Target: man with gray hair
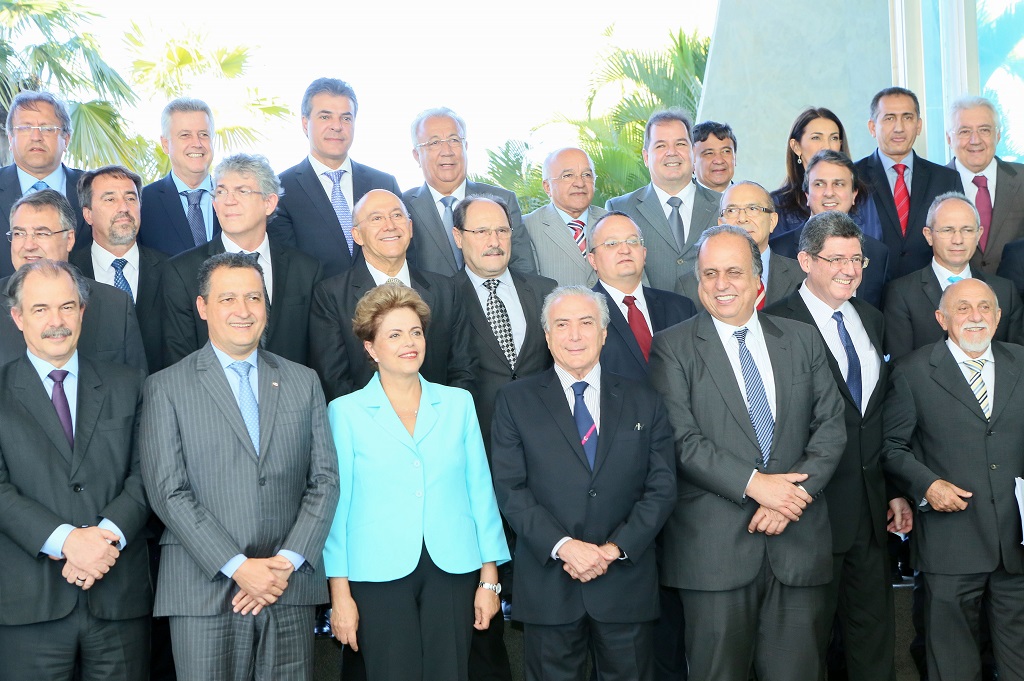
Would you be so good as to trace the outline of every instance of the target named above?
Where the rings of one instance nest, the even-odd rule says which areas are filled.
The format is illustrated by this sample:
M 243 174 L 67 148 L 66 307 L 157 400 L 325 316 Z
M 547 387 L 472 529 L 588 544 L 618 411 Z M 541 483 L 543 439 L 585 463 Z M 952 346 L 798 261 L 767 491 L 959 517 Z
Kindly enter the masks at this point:
M 625 679 L 653 680 L 653 623 L 658 614 L 657 571 L 654 540 L 675 503 L 676 493 L 671 432 L 661 398 L 646 385 L 602 370 L 600 356 L 610 318 L 604 295 L 582 286 L 559 287 L 546 297 L 541 314 L 548 346 L 555 363 L 552 369 L 506 384 L 498 393 L 492 429 L 492 465 L 494 485 L 500 509 L 518 537 L 515 550 L 515 590 L 511 618 L 523 622 L 526 680 L 576 680 L 591 654 L 598 681 Z
M 512 234 L 512 258 L 508 268 L 522 273 L 537 274 L 537 269 L 530 235 L 524 227 L 517 197 L 514 193 L 496 186 L 467 180 L 466 150 L 468 145 L 465 121 L 446 106 L 423 111 L 414 120 L 411 127 L 413 157 L 420 167 L 426 182 L 420 187 L 408 190 L 400 196 L 409 211 L 415 230 L 408 254 L 409 263 L 420 269 L 451 277 L 464 266 L 463 256 L 455 241 L 453 216 L 456 205 L 467 196 L 484 194 L 500 197 L 510 208 Z
M 79 170 L 69 168 L 61 162 L 72 133 L 71 119 L 63 102 L 49 92 L 25 90 L 17 94 L 8 106 L 6 130 L 13 163 L 0 169 L 0 233 L 10 231 L 9 216 L 13 205 L 19 197 L 47 188 L 57 191 L 67 199 L 76 218 L 72 226 L 76 234 L 75 248 L 86 248 L 91 241 L 91 232 L 80 211 L 77 190 Z M 0 253 L 0 277 L 11 276 L 17 267 L 11 261 L 9 245 L 3 244 L 4 253 Z
M 300 364 L 307 364 L 308 339 L 307 330 L 313 289 L 322 277 L 322 263 L 267 236 L 267 223 L 277 208 L 281 189 L 278 179 L 266 159 L 259 155 L 237 154 L 221 160 L 214 172 L 214 206 L 222 227 L 219 237 L 170 259 L 165 266 L 162 285 L 163 292 L 164 332 L 163 362 L 169 366 L 202 347 L 208 339 L 207 321 L 197 312 L 195 302 L 198 295 L 196 274 L 207 257 L 226 252 L 240 252 L 248 254 L 262 267 L 267 290 L 267 302 L 271 309 L 261 347 Z
M 172 256 L 208 242 L 219 234 L 220 226 L 213 208 L 213 184 L 210 172 L 213 162 L 214 120 L 211 108 L 202 100 L 186 97 L 170 101 L 161 112 L 161 147 L 171 163 L 171 171 L 164 177 L 143 188 L 139 244 Z
M 306 159 L 281 173 L 280 178 L 284 191 L 276 216 L 269 226 L 269 233 L 274 240 L 296 248 L 321 262 L 327 277 L 347 271 L 357 260 L 361 249 L 352 239 L 353 209 L 357 202 L 372 189 L 386 189 L 397 195 L 401 193 L 394 176 L 353 161 L 348 155 L 354 140 L 358 103 L 352 85 L 340 79 L 323 77 L 313 81 L 305 90 L 301 103 L 301 125 L 310 145 Z

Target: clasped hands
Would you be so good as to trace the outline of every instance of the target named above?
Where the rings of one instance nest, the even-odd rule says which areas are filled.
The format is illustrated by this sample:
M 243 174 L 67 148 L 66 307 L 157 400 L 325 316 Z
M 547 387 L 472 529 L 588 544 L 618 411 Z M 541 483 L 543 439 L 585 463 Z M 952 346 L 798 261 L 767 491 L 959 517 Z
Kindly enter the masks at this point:
M 606 573 L 609 565 L 620 557 L 621 553 L 619 547 L 609 542 L 601 546 L 575 539 L 570 539 L 559 548 L 557 555 L 563 562 L 563 568 L 572 578 L 585 583 Z
M 96 526 L 73 529 L 68 535 L 62 548 L 65 563 L 61 574 L 69 584 L 73 584 L 84 590 L 88 590 L 114 566 L 120 554 L 117 546 L 120 542 L 121 538 L 112 532 Z M 50 556 L 53 561 L 61 559 Z
M 748 525 L 748 533 L 760 532 L 770 535 L 777 535 L 782 533 L 790 522 L 798 521 L 804 510 L 814 500 L 799 484 L 808 478 L 808 474 L 796 473 L 766 474 L 755 472 L 745 491 L 747 496 L 761 504 Z
M 263 608 L 275 603 L 287 587 L 289 578 L 294 570 L 293 564 L 285 556 L 276 555 L 268 558 L 247 558 L 235 571 L 232 578 L 239 587 L 239 591 L 232 600 L 233 612 L 244 615 L 258 615 Z

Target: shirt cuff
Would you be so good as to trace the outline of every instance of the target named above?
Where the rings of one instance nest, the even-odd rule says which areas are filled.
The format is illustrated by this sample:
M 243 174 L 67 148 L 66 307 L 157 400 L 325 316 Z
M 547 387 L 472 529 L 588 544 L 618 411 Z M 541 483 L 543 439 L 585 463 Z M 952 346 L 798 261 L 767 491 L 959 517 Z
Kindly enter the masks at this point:
M 107 530 L 117 535 L 120 539 L 116 546 L 119 551 L 123 551 L 126 546 L 126 541 L 124 533 L 120 529 L 114 522 L 106 518 L 102 518 L 98 525 L 99 528 Z
M 238 554 L 229 560 L 220 570 L 220 572 L 229 578 L 233 578 L 234 573 L 245 561 L 247 557 L 242 554 Z
M 67 538 L 75 528 L 69 524 L 61 524 L 54 530 L 44 543 L 39 552 L 58 559 L 64 559 L 63 546 Z
M 755 468 L 752 472 L 744 489 L 744 492 L 742 498 L 745 500 L 747 497 L 746 491 L 749 487 L 750 483 L 752 482 L 753 478 L 758 471 Z
M 298 571 L 302 564 L 306 562 L 303 556 L 295 552 L 289 550 L 281 549 L 278 554 L 287 558 L 292 564 L 295 571 Z
M 568 537 L 564 537 L 556 543 L 551 553 L 552 559 L 556 560 L 560 560 L 558 556 L 558 552 L 563 545 L 568 542 L 572 538 L 567 536 Z

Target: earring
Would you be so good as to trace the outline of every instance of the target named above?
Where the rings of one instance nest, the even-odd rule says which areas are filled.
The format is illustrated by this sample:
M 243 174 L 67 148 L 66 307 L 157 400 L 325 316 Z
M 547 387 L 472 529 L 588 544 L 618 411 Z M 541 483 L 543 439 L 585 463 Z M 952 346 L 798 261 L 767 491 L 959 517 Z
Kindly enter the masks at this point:
M 802 165 L 802 159 L 798 154 L 796 161 L 798 165 Z

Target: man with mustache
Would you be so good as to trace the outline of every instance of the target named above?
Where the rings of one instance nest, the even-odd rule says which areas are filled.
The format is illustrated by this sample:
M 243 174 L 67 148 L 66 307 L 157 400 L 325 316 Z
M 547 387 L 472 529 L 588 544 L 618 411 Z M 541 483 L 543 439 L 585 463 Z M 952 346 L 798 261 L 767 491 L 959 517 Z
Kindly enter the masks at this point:
M 916 511 L 911 544 L 913 562 L 924 577 L 928 676 L 931 681 L 981 679 L 978 621 L 983 613 L 988 617 L 993 650 L 1000 679 L 1024 680 L 1024 626 L 1019 615 L 1024 609 L 1024 557 L 1020 515 L 1014 491 L 1015 479 L 1024 469 L 1024 380 L 1024 347 L 993 340 L 1002 315 L 996 294 L 986 282 L 967 278 L 946 288 L 935 316 L 948 338 L 914 351 L 896 365 L 884 407 L 883 469 L 910 498 Z

